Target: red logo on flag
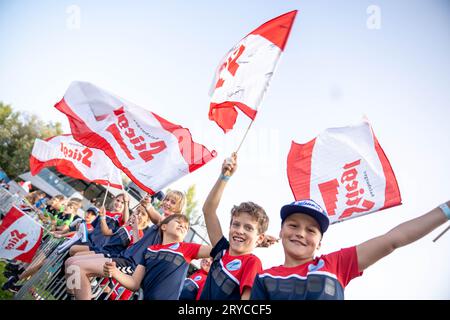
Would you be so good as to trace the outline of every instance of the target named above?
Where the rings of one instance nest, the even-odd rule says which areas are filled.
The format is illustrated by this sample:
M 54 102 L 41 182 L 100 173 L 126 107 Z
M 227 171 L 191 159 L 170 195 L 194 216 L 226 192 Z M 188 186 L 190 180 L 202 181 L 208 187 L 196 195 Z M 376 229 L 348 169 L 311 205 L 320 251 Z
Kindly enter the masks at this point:
M 359 181 L 356 179 L 358 174 L 357 167 L 361 161 L 360 159 L 344 165 L 343 169 L 345 170 L 341 177 L 340 182 L 346 190 L 346 205 L 350 207 L 345 209 L 339 219 L 350 217 L 355 213 L 359 213 L 368 211 L 374 207 L 375 203 L 369 200 L 362 199 L 365 192 L 364 188 L 359 188 Z M 320 184 L 318 186 L 323 198 L 327 212 L 329 216 L 334 215 L 337 205 L 337 199 L 339 184 L 338 179 L 334 179 Z M 361 204 L 362 207 L 357 207 Z
M 147 144 L 143 136 L 136 136 L 134 129 L 129 127 L 129 122 L 125 115 L 124 107 L 120 107 L 120 108 L 114 111 L 114 113 L 117 117 L 117 122 L 118 128 L 115 124 L 111 124 L 107 129 L 114 137 L 118 143 L 121 148 L 125 153 L 130 160 L 134 160 L 135 159 L 132 155 L 125 142 L 121 134 L 120 128 L 133 146 L 135 150 L 140 151 L 138 154 L 145 162 L 151 161 L 154 155 L 166 149 L 166 143 L 162 140 L 150 143 L 148 143 L 150 149 L 147 149 Z

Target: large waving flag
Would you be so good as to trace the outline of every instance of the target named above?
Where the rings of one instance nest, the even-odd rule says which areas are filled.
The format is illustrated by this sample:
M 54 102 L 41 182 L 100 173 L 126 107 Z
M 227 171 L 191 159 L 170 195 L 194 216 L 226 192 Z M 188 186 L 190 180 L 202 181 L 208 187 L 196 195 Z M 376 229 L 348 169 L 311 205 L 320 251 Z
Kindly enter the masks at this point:
M 109 185 L 118 189 L 122 189 L 122 184 L 120 171 L 105 154 L 102 150 L 86 147 L 78 142 L 70 135 L 60 135 L 45 140 L 36 139 L 33 148 L 30 158 L 30 167 L 32 176 L 38 173 L 45 167 L 53 166 L 63 174 L 78 179 L 98 183 L 104 185 Z
M 216 156 L 215 151 L 211 152 L 202 145 L 193 142 L 192 137 L 188 129 L 172 123 L 155 114 L 89 83 L 83 82 L 73 82 L 66 92 L 63 99 L 54 106 L 65 114 L 69 120 L 73 137 L 78 141 L 86 146 L 103 150 L 112 161 L 119 168 L 142 189 L 153 194 L 183 176 L 199 168 Z
M 15 260 L 19 260 L 27 263 L 31 262 L 41 242 L 43 231 L 41 226 L 29 216 L 16 207 L 14 205 L 7 214 L 0 225 L 0 258 Z
M 296 200 L 307 199 L 313 199 L 325 208 L 332 223 L 360 216 L 401 204 L 401 196 L 393 170 L 384 152 L 375 136 L 369 123 L 364 122 L 359 125 L 327 129 L 316 138 L 304 144 L 292 143 L 287 162 L 287 172 L 290 185 Z
M 236 107 L 253 120 L 267 88 L 281 54 L 284 49 L 296 15 L 297 10 L 282 15 L 265 23 L 250 33 L 231 49 L 220 64 L 214 81 L 215 87 L 211 98 L 209 114 L 209 119 L 215 121 L 226 133 L 233 128 L 237 115 Z

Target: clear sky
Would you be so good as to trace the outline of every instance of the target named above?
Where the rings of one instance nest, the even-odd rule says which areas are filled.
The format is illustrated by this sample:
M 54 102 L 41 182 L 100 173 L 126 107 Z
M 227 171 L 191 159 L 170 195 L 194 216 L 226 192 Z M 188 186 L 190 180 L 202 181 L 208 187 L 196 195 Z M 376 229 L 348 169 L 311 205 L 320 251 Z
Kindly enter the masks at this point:
M 249 122 L 247 118 L 241 116 L 232 132 L 226 135 L 208 118 L 209 90 L 218 63 L 228 50 L 249 32 L 267 20 L 294 9 L 299 11 L 288 42 L 254 124 L 239 154 L 239 168 L 229 183 L 219 210 L 224 232 L 228 233 L 229 211 L 234 204 L 250 200 L 263 205 L 271 218 L 269 233 L 277 235 L 280 227 L 279 208 L 293 199 L 286 176 L 286 161 L 291 141 L 303 143 L 312 139 L 325 129 L 353 124 L 367 116 L 396 174 L 404 205 L 332 226 L 326 234 L 319 254 L 358 244 L 387 231 L 398 224 L 428 211 L 449 198 L 450 182 L 450 104 L 450 4 L 446 1 L 309 1 L 251 0 L 183 1 L 179 0 L 153 1 L 0 1 L 0 100 L 18 109 L 39 115 L 43 120 L 60 121 L 68 134 L 68 121 L 53 106 L 64 94 L 72 80 L 88 81 L 190 129 L 195 140 L 218 152 L 218 158 L 192 174 L 174 183 L 171 188 L 185 190 L 192 183 L 197 184 L 198 200 L 202 204 L 219 173 L 222 160 L 237 147 Z M 450 231 L 436 243 L 431 242 L 445 227 L 441 227 L 416 243 L 400 249 L 366 270 L 363 276 L 352 281 L 346 289 L 346 299 L 450 299 Z M 265 267 L 283 264 L 283 254 L 281 244 L 271 248 L 256 250 Z

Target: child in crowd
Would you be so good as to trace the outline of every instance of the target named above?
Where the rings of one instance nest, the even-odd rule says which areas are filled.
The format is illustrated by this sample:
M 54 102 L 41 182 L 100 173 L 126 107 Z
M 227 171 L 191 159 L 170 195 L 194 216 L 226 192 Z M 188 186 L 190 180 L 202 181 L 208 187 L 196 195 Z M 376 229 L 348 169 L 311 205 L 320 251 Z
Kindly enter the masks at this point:
M 93 230 L 92 222 L 95 220 L 98 214 L 98 209 L 94 207 L 90 207 L 86 212 L 84 218 L 78 216 L 77 215 L 69 226 L 69 230 L 67 231 L 56 231 L 51 234 L 57 238 L 61 238 L 63 237 L 68 238 L 73 236 L 77 231 L 79 226 L 82 222 L 86 222 L 86 225 L 88 233 L 92 232 Z
M 151 204 L 151 196 L 147 194 L 143 199 L 140 204 L 147 214 L 150 219 L 154 224 L 145 230 L 142 238 L 117 254 L 112 256 L 112 260 L 117 264 L 119 270 L 127 274 L 132 274 L 143 254 L 149 246 L 156 244 L 160 244 L 162 240 L 160 226 L 161 215 L 169 216 L 173 214 L 180 214 L 184 208 L 185 200 L 185 196 L 181 191 L 172 190 L 167 193 L 162 201 L 160 214 Z M 94 272 L 91 272 L 93 276 L 100 276 L 103 274 L 103 270 L 96 265 Z M 91 287 L 87 287 L 82 290 L 84 296 L 92 294 L 89 291 Z M 68 273 L 67 276 L 71 276 Z
M 182 242 L 189 228 L 189 222 L 186 216 L 179 214 L 173 214 L 162 220 L 160 224 L 162 243 L 149 246 L 143 253 L 137 266 L 132 275 L 127 275 L 119 271 L 116 267 L 115 262 L 107 262 L 104 266 L 104 277 L 111 277 L 115 279 L 126 288 L 133 291 L 137 291 L 142 286 L 145 300 L 178 300 L 189 264 L 192 259 L 208 257 L 210 253 L 211 246 Z M 79 295 L 80 298 L 89 298 L 89 296 L 83 296 Z
M 54 216 L 55 216 L 59 213 L 62 213 L 64 210 L 64 205 L 66 201 L 66 198 L 62 195 L 60 194 L 53 197 L 48 201 L 46 206 L 42 213 L 39 214 L 39 217 L 43 223 L 50 223 Z
M 149 216 L 153 224 L 152 226 L 145 230 L 144 235 L 141 240 L 130 246 L 119 254 L 118 256 L 113 258 L 120 270 L 126 273 L 132 273 L 136 267 L 143 253 L 149 246 L 161 243 L 160 223 L 163 216 L 167 217 L 173 214 L 182 214 L 184 206 L 185 206 L 186 198 L 183 192 L 174 190 L 167 192 L 162 201 L 158 212 L 153 206 L 151 200 L 151 196 L 147 194 L 140 203 L 145 209 Z
M 117 195 L 114 199 L 112 211 L 106 211 L 104 207 L 101 208 L 98 217 L 92 223 L 94 229 L 89 235 L 89 239 L 88 244 L 78 244 L 74 245 L 70 248 L 69 253 L 72 256 L 79 252 L 100 250 L 115 232 L 128 221 L 129 215 L 129 197 L 127 193 Z
M 450 201 L 432 210 L 424 215 L 401 224 L 383 235 L 354 246 L 314 258 L 315 253 L 320 247 L 323 235 L 329 227 L 329 221 L 327 213 L 316 203 L 312 200 L 301 200 L 281 207 L 281 216 L 282 224 L 280 234 L 285 255 L 285 261 L 283 265 L 264 270 L 256 278 L 252 290 L 251 299 L 262 300 L 303 300 L 307 299 L 322 300 L 344 300 L 344 289 L 352 279 L 361 275 L 365 269 L 391 253 L 396 249 L 409 244 L 421 238 L 450 219 Z
M 102 248 L 95 251 L 83 251 L 69 258 L 65 263 L 66 276 L 69 278 L 74 265 L 82 273 L 86 270 L 93 270 L 97 265 L 100 274 L 104 263 L 109 260 L 108 258 L 115 257 L 129 246 L 138 241 L 143 235 L 143 231 L 148 225 L 150 221 L 147 213 L 143 207 L 139 206 L 131 216 L 127 223 L 116 231 Z M 74 292 L 68 288 L 69 295 Z
M 185 279 L 184 285 L 182 291 L 180 295 L 179 300 L 199 300 L 202 291 L 208 274 L 209 272 L 212 260 L 210 256 L 209 258 L 203 258 L 200 263 L 200 269 L 192 274 L 190 277 Z
M 213 260 L 200 300 L 245 300 L 249 299 L 254 279 L 257 273 L 263 269 L 259 258 L 252 254 L 253 250 L 264 241 L 264 234 L 268 227 L 269 219 L 263 208 L 252 202 L 243 202 L 238 206 L 234 206 L 231 211 L 231 219 L 229 233 L 229 241 L 224 237 L 218 217 L 216 212 L 226 184 L 237 168 L 237 154 L 233 153 L 232 157 L 223 162 L 220 176 L 208 196 L 203 207 L 203 211 L 208 234 L 213 247 L 211 254 Z
M 72 222 L 78 210 L 81 206 L 82 202 L 80 199 L 75 198 L 69 200 L 67 204 L 64 207 L 62 212 L 60 212 L 53 216 L 52 221 L 52 231 L 56 231 L 65 232 L 69 231 L 69 226 Z

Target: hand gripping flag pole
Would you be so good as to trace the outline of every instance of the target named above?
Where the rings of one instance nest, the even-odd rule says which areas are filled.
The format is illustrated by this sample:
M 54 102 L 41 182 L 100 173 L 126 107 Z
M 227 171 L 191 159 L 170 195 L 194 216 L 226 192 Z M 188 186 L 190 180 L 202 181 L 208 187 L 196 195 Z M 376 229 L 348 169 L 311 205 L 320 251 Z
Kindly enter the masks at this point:
M 104 199 L 102 205 L 102 207 L 104 207 L 106 200 L 109 190 L 110 186 L 110 180 L 112 175 L 113 169 L 114 168 L 111 168 L 108 180 L 108 183 Z

